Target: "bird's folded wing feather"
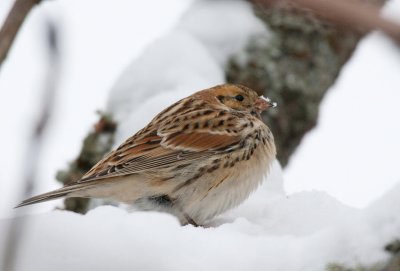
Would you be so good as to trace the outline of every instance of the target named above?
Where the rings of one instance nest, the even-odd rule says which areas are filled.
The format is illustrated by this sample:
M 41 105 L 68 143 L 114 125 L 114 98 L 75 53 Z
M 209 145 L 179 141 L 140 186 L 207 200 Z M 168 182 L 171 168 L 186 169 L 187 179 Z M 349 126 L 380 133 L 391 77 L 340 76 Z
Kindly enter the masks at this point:
M 199 122 L 194 122 L 191 116 L 195 116 L 199 115 L 199 110 L 186 112 L 186 117 L 182 116 L 179 122 L 175 121 L 176 117 L 172 116 L 156 126 L 152 125 L 147 127 L 129 139 L 118 148 L 109 154 L 99 162 L 76 183 L 81 183 L 144 172 L 188 162 L 200 159 L 206 159 L 240 142 L 241 138 L 238 133 L 226 132 L 224 127 L 220 124 L 222 119 L 224 124 L 229 123 L 231 127 L 238 124 L 241 120 L 237 117 L 228 119 L 226 115 L 220 116 L 219 111 L 209 113 L 202 117 Z

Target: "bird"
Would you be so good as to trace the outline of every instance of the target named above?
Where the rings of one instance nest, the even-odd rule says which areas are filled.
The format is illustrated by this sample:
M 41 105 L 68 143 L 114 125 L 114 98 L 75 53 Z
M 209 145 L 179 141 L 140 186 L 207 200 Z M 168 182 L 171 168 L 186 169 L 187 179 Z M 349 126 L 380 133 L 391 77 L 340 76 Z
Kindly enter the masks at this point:
M 169 106 L 154 117 L 149 124 L 129 138 L 114 150 L 107 154 L 80 179 L 67 184 L 63 187 L 22 201 L 16 208 L 63 197 L 103 198 L 133 205 L 142 210 L 166 212 L 176 216 L 182 225 L 191 224 L 195 226 L 203 225 L 216 216 L 239 205 L 261 184 L 276 156 L 276 149 L 272 132 L 262 120 L 261 112 L 277 106 L 270 99 L 260 96 L 253 90 L 242 85 L 224 84 L 199 91 Z

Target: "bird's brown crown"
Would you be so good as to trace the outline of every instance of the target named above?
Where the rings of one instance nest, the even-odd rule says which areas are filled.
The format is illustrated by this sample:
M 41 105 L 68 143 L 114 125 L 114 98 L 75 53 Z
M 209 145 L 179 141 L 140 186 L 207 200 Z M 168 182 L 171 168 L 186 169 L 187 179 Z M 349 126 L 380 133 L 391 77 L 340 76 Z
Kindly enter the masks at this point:
M 270 107 L 276 106 L 269 102 L 269 100 L 265 100 L 259 96 L 255 91 L 247 87 L 241 85 L 225 84 L 208 89 L 197 92 L 195 95 L 211 103 L 216 104 L 221 104 L 232 109 L 240 111 L 247 111 L 251 113 L 259 116 L 260 113 Z

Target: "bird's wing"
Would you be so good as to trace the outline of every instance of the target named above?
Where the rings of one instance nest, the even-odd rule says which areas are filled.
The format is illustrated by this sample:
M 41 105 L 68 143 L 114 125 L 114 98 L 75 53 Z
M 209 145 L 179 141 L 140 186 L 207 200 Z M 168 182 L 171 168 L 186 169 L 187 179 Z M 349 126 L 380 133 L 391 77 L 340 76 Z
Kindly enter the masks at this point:
M 231 128 L 236 127 L 241 123 L 240 118 L 230 116 L 226 112 L 215 110 L 196 109 L 187 111 L 179 116 L 173 115 L 163 119 L 161 123 L 151 124 L 130 138 L 119 147 L 104 158 L 99 162 L 76 183 L 81 183 L 144 172 L 177 165 L 210 157 L 219 152 L 225 151 L 239 143 L 241 139 L 240 132 Z

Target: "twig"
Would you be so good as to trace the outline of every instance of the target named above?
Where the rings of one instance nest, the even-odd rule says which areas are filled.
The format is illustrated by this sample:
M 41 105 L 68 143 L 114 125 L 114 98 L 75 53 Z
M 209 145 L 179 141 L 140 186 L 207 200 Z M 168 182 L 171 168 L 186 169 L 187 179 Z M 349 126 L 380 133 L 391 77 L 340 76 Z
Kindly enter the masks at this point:
M 280 6 L 284 3 L 291 3 L 301 7 L 310 9 L 311 10 L 321 17 L 340 25 L 352 28 L 354 30 L 370 31 L 376 29 L 381 30 L 394 40 L 396 43 L 400 45 L 400 25 L 382 17 L 380 14 L 380 7 L 377 5 L 370 4 L 359 1 L 337 0 L 332 1 L 330 0 L 250 0 L 252 3 L 265 6 Z
M 44 141 L 44 135 L 49 119 L 52 115 L 55 94 L 58 80 L 59 66 L 56 33 L 54 25 L 49 21 L 48 26 L 49 63 L 48 73 L 46 78 L 47 80 L 45 85 L 42 108 L 38 120 L 33 129 L 32 135 L 28 145 L 28 147 L 25 158 L 26 160 L 24 164 L 25 168 L 25 176 L 23 180 L 23 189 L 19 198 L 18 201 L 29 196 L 31 196 L 34 189 L 36 178 L 38 165 L 38 161 L 37 157 L 40 157 Z M 19 247 L 24 236 L 24 231 L 27 226 L 28 218 L 16 218 L 22 214 L 23 209 L 16 209 L 14 213 L 14 217 L 11 221 L 9 230 L 5 244 L 3 263 L 3 266 L 1 270 L 8 271 L 14 270 Z
M 21 26 L 31 9 L 42 0 L 16 0 L 7 17 L 0 31 L 0 69 L 2 64 L 5 59 L 14 40 Z

